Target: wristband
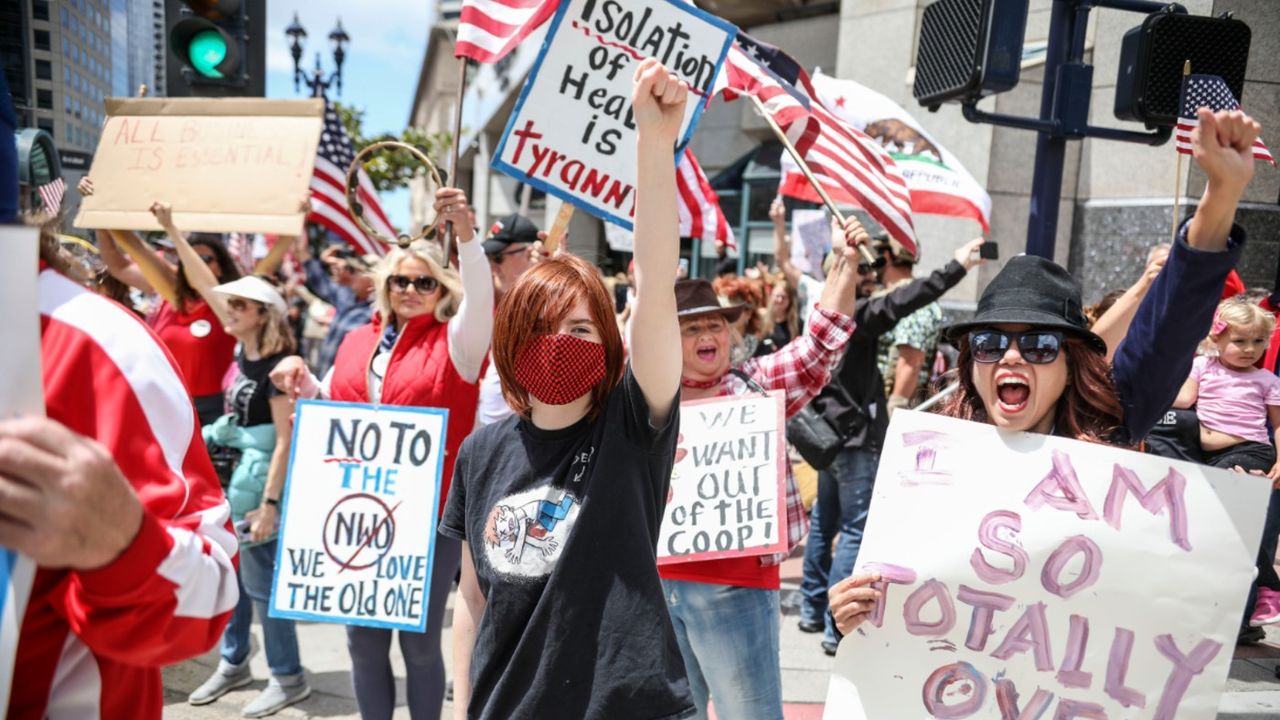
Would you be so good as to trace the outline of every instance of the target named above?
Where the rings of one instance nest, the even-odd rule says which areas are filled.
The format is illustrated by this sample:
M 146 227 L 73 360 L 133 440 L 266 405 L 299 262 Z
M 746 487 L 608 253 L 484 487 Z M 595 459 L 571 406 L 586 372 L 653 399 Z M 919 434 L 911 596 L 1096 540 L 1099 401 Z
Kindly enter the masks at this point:
M 264 504 L 272 506 L 278 508 L 279 506 L 279 500 L 276 498 L 268 498 L 263 499 Z

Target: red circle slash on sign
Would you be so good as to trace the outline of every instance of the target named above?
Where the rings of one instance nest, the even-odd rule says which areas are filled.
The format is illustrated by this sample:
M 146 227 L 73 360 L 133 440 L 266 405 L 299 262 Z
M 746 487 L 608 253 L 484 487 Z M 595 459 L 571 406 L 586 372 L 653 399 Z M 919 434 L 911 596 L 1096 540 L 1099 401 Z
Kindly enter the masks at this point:
M 371 494 L 360 493 L 346 496 L 337 502 L 329 512 L 324 523 L 322 538 L 326 553 L 339 568 L 339 572 L 347 570 L 363 570 L 372 566 L 393 547 L 396 528 L 394 513 L 400 503 L 390 508 L 379 498 Z M 357 562 L 362 555 L 372 556 L 367 562 Z M 371 553 L 364 552 L 371 547 Z

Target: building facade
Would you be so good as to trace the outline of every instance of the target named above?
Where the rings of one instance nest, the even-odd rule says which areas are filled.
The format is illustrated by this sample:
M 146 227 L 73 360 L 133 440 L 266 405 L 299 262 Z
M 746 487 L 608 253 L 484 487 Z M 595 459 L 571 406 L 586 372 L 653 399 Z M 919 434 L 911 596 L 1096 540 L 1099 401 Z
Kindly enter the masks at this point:
M 955 104 L 928 113 L 911 96 L 921 15 L 932 0 L 844 0 L 840 2 L 698 1 L 759 39 L 782 47 L 808 67 L 860 82 L 903 106 L 960 161 L 993 198 L 989 236 L 1006 259 L 1025 250 L 1036 140 L 1035 133 L 966 122 Z M 1069 142 L 1054 256 L 1083 282 L 1087 303 L 1134 281 L 1142 270 L 1149 247 L 1170 238 L 1177 157 L 1170 142 L 1158 147 L 1091 139 Z M 779 145 L 749 104 L 715 101 L 704 114 L 691 146 L 720 194 L 722 206 L 735 230 L 744 267 L 769 258 L 772 234 L 766 211 L 777 189 Z M 490 158 L 541 43 L 541 35 L 526 41 L 498 65 L 472 67 L 464 99 L 461 175 L 484 227 L 497 216 L 523 208 L 545 228 L 560 205 L 489 169 Z M 1280 4 L 1271 0 L 1189 0 L 1183 3 L 1192 14 L 1217 15 L 1229 11 L 1252 27 L 1252 41 L 1243 104 L 1264 126 L 1264 135 L 1280 152 Z M 1252 241 L 1239 269 L 1250 286 L 1274 287 L 1280 253 L 1280 171 L 1261 163 L 1239 216 Z M 1126 31 L 1141 24 L 1141 14 L 1095 8 L 1088 27 L 1086 60 L 1094 65 L 1090 124 L 1141 130 L 1138 125 L 1116 121 L 1113 111 L 1121 39 Z M 427 48 L 410 122 L 437 131 L 450 129 L 458 66 L 451 53 L 456 18 L 441 16 Z M 984 100 L 979 107 L 990 112 L 1038 116 L 1051 0 L 1030 0 L 1020 84 L 1013 90 Z M 943 263 L 959 245 L 983 232 L 975 221 L 917 214 L 915 222 L 923 251 L 922 272 Z M 614 270 L 625 257 L 610 251 L 600 222 L 577 212 L 568 238 L 571 249 Z M 980 290 L 1002 264 L 988 264 L 949 294 L 946 303 L 959 312 L 973 307 Z M 1179 181 L 1182 215 L 1192 212 L 1205 178 L 1184 160 Z M 714 250 L 687 242 L 684 251 L 697 274 L 708 275 Z M 425 210 L 424 196 L 415 200 L 415 209 Z

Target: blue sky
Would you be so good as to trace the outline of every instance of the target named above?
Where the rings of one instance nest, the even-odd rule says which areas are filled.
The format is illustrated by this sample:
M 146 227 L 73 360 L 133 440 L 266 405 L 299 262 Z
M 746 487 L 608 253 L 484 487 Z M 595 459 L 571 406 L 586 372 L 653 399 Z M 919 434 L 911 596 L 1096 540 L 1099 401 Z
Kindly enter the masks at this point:
M 327 37 L 339 17 L 350 39 L 343 71 L 343 93 L 337 97 L 331 88 L 329 97 L 365 110 L 364 127 L 366 134 L 386 131 L 398 133 L 407 122 L 429 31 L 434 18 L 435 0 L 379 0 L 356 3 L 340 0 L 295 0 L 291 3 L 274 0 L 268 3 L 267 56 L 267 96 L 275 98 L 307 97 L 306 85 L 295 95 L 292 77 L 293 64 L 284 30 L 292 20 L 295 10 L 308 34 L 301 65 L 308 70 L 314 67 L 316 51 L 320 51 L 325 72 L 332 72 L 332 50 Z M 409 195 L 407 191 L 382 194 L 382 205 L 398 228 L 406 228 L 409 217 Z

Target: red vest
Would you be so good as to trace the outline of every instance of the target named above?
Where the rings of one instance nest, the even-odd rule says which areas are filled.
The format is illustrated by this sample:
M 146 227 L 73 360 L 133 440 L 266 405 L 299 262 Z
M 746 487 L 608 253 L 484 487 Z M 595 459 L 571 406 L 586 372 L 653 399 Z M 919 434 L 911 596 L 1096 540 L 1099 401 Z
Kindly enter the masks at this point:
M 479 395 L 479 383 L 465 381 L 453 366 L 448 347 L 448 326 L 430 314 L 407 321 L 393 350 L 383 383 L 380 404 L 448 409 L 448 417 L 439 511 L 442 512 L 452 477 L 454 462 L 461 443 L 474 427 Z M 370 403 L 368 380 L 369 365 L 382 336 L 381 322 L 376 315 L 372 322 L 349 332 L 339 346 L 330 383 L 330 398 L 339 402 Z

